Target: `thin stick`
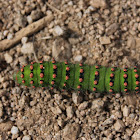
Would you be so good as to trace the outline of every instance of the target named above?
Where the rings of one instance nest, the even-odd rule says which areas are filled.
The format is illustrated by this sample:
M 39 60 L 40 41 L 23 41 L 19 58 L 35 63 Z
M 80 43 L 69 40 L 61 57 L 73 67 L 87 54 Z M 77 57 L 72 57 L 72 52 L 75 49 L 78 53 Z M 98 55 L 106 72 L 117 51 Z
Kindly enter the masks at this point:
M 19 41 L 23 38 L 21 37 L 29 36 L 35 33 L 36 32 L 37 32 L 46 26 L 46 24 L 52 21 L 53 19 L 53 15 L 49 15 L 33 23 L 22 29 L 16 33 L 14 38 L 10 40 L 7 39 L 0 41 L 0 51 L 3 51 L 8 49 L 12 47 L 19 42 L 21 42 Z
M 57 12 L 59 14 L 64 14 L 66 13 L 62 12 L 54 7 L 48 3 L 46 1 L 47 6 L 52 9 L 52 10 Z

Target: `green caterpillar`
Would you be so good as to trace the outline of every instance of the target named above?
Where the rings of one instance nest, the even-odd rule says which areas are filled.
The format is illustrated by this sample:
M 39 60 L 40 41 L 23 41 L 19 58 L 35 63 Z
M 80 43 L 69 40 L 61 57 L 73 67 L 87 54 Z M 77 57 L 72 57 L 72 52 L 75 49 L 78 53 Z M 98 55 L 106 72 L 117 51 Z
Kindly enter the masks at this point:
M 15 74 L 14 75 L 14 79 L 18 82 L 16 83 L 22 84 L 29 87 L 31 86 L 36 87 L 49 87 L 54 88 L 54 87 L 62 89 L 68 89 L 87 90 L 95 92 L 101 92 L 99 93 L 106 92 L 113 93 L 120 92 L 127 93 L 131 91 L 136 91 L 136 93 L 138 93 L 140 84 L 139 79 L 140 70 L 135 66 L 134 68 L 130 69 L 126 67 L 127 68 L 121 69 L 116 67 L 108 68 L 103 66 L 97 65 L 91 66 L 84 64 L 73 64 L 66 62 L 57 62 L 55 60 L 48 62 L 42 61 L 39 63 L 32 63 L 21 68 L 22 69 Z

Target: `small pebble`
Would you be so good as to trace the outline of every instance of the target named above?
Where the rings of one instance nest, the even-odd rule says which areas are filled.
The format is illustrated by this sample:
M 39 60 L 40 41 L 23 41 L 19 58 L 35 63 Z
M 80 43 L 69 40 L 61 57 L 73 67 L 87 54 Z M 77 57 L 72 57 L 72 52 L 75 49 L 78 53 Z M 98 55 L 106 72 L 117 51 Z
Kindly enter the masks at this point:
M 104 45 L 110 44 L 111 42 L 110 38 L 105 36 L 103 37 L 102 37 L 99 39 L 101 44 Z
M 31 137 L 28 135 L 24 136 L 23 136 L 22 140 L 31 140 Z
M 105 8 L 107 5 L 105 0 L 90 0 L 90 5 L 96 8 L 102 7 L 100 8 Z
M 79 62 L 82 60 L 82 57 L 83 59 L 82 55 L 77 55 L 74 59 L 75 63 L 76 61 Z
M 124 129 L 125 125 L 122 120 L 117 120 L 115 124 L 114 125 L 115 130 L 118 132 L 122 132 Z
M 79 110 L 83 110 L 87 108 L 88 104 L 88 102 L 84 101 L 84 102 L 80 104 L 78 108 Z
M 80 95 L 77 95 L 79 94 L 74 92 L 72 95 L 72 99 L 73 101 L 76 105 L 80 103 L 83 99 Z
M 28 37 L 22 37 L 21 41 L 23 45 L 24 44 L 27 43 L 28 39 Z
M 73 110 L 72 106 L 68 106 L 66 110 L 67 114 L 68 119 L 69 118 L 72 118 L 74 113 Z
M 53 34 L 56 36 L 60 36 L 63 35 L 63 31 L 61 27 L 59 26 L 55 26 L 53 30 Z
M 126 105 L 123 109 L 123 115 L 124 117 L 128 117 L 130 112 L 130 110 Z
M 11 129 L 11 133 L 14 135 L 18 134 L 19 131 L 17 127 L 15 126 L 14 125 Z
M 7 63 L 11 63 L 13 60 L 12 56 L 7 53 L 6 54 L 5 52 L 4 57 Z
M 24 54 L 30 54 L 34 52 L 33 43 L 29 42 L 24 44 L 23 45 L 21 49 L 21 52 Z
M 7 37 L 8 41 L 9 40 L 13 39 L 13 34 L 11 33 L 9 33 Z

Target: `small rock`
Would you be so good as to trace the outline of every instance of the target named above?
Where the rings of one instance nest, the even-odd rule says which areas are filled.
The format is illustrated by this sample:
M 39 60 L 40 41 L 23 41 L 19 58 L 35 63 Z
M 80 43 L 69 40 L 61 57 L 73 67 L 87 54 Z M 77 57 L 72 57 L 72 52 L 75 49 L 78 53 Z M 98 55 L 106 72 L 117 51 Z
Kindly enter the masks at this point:
M 105 0 L 90 0 L 90 5 L 96 8 L 102 7 L 100 8 L 105 8 L 107 5 Z
M 58 107 L 51 107 L 51 110 L 54 114 L 58 115 L 62 113 L 61 109 L 57 106 Z
M 106 30 L 106 34 L 108 35 L 112 35 L 118 28 L 118 24 L 116 23 L 114 23 L 110 25 Z
M 28 37 L 22 37 L 21 41 L 23 45 L 24 44 L 27 43 L 28 39 Z
M 8 41 L 9 40 L 13 39 L 13 34 L 11 33 L 9 33 L 7 37 Z
M 57 119 L 57 122 L 60 127 L 63 127 L 64 125 L 64 121 L 61 119 Z
M 73 93 L 72 95 L 72 99 L 73 101 L 76 105 L 80 103 L 83 99 L 78 93 Z
M 4 123 L 0 123 L 0 132 L 2 132 L 9 131 L 12 127 L 13 123 L 10 121 Z
M 42 17 L 43 13 L 39 10 L 35 10 L 31 12 L 31 15 L 30 15 L 33 21 L 36 20 L 40 19 Z
M 20 63 L 20 65 L 26 65 L 27 63 L 26 59 L 24 59 L 26 58 L 22 56 L 18 58 L 18 59 Z
M 88 104 L 88 102 L 84 101 L 84 102 L 80 104 L 78 108 L 79 110 L 83 110 L 87 108 Z
M 82 55 L 77 55 L 74 59 L 74 61 L 76 61 L 80 62 L 82 59 Z
M 108 125 L 113 124 L 114 119 L 110 117 L 111 118 L 106 119 L 102 124 L 104 126 Z
M 103 36 L 105 37 L 102 37 L 99 39 L 101 44 L 104 45 L 112 43 L 111 42 L 109 37 Z
M 23 136 L 22 140 L 31 140 L 31 137 L 28 135 L 24 136 Z
M 24 44 L 23 45 L 21 49 L 21 52 L 24 54 L 30 54 L 34 52 L 33 43 L 29 42 Z
M 63 31 L 61 27 L 59 26 L 55 26 L 53 30 L 53 34 L 56 36 L 60 36 L 63 35 Z
M 4 55 L 5 59 L 7 63 L 11 63 L 13 60 L 12 56 L 7 53 L 5 54 Z
M 132 136 L 132 140 L 139 140 L 140 138 L 140 127 Z
M 63 130 L 63 139 L 68 140 L 76 140 L 80 133 L 80 126 L 79 125 L 74 123 L 75 124 L 67 124 Z
M 79 39 L 77 38 L 70 38 L 68 39 L 70 44 L 74 45 L 78 43 L 79 43 Z
M 136 42 L 134 38 L 133 37 L 129 37 L 127 40 L 127 45 L 130 49 L 131 46 L 131 48 L 135 48 L 136 44 Z
M 95 99 L 92 103 L 92 109 L 99 109 L 103 108 L 104 104 L 104 103 L 105 102 L 100 99 Z
M 11 133 L 14 135 L 18 134 L 19 131 L 17 127 L 15 126 L 14 125 L 11 129 Z
M 123 131 L 125 126 L 122 120 L 117 120 L 115 124 L 114 125 L 115 130 L 119 132 Z
M 129 135 L 127 136 L 131 136 L 133 132 L 132 133 L 131 129 L 127 128 L 126 131 L 126 133 Z
M 72 106 L 68 106 L 66 110 L 67 114 L 68 119 L 69 118 L 72 118 L 74 113 L 73 110 Z
M 130 109 L 126 106 L 125 106 L 122 111 L 123 111 L 123 116 L 128 117 L 130 112 Z
M 22 15 L 19 13 L 15 19 L 14 23 L 15 21 L 15 25 L 16 23 L 19 27 L 23 27 L 22 28 L 26 26 L 27 22 L 27 21 L 26 17 Z
M 27 16 L 27 21 L 30 25 L 33 21 L 32 16 L 28 15 L 30 16 Z
M 6 37 L 8 35 L 9 31 L 7 30 L 6 29 L 3 33 L 4 36 Z

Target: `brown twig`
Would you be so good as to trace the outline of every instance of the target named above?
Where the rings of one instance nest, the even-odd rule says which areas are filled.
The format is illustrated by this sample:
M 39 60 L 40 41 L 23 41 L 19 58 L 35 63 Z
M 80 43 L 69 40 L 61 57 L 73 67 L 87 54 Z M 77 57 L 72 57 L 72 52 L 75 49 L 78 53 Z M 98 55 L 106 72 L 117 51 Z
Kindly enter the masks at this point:
M 48 3 L 46 3 L 49 8 L 51 8 L 51 9 L 59 14 L 64 14 L 66 13 L 62 12 Z
M 35 33 L 36 32 L 37 32 L 46 26 L 46 24 L 53 20 L 53 15 L 49 15 L 33 23 L 22 29 L 16 33 L 14 38 L 10 40 L 7 39 L 0 41 L 0 51 L 3 51 L 12 47 L 19 42 L 20 42 L 21 38 L 25 36 L 29 36 Z

